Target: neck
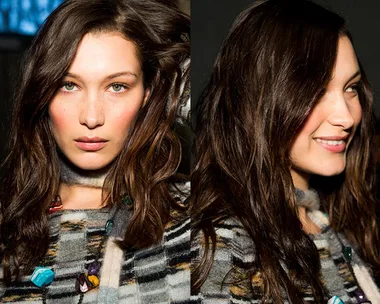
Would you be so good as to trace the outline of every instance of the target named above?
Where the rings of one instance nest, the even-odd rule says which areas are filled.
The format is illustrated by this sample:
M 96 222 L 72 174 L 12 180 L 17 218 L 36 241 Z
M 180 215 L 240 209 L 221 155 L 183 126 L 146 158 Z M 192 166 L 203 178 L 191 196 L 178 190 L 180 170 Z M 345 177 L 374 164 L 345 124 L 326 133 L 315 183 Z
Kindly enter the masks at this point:
M 307 212 L 313 210 L 318 210 L 320 206 L 319 198 L 317 192 L 313 190 L 308 190 L 300 189 L 295 183 L 296 189 L 295 188 L 296 199 L 296 203 L 298 211 L 298 217 L 302 225 L 303 230 L 308 234 L 316 234 L 321 232 L 320 228 L 310 219 Z M 304 186 L 306 184 L 301 184 Z
M 290 171 L 294 186 L 299 189 L 304 191 L 309 189 L 309 186 L 310 174 L 296 169 L 292 167 Z
M 98 209 L 103 207 L 102 196 L 102 188 L 97 188 L 78 185 L 70 185 L 65 183 L 61 183 L 59 189 L 59 194 L 61 198 L 63 209 Z

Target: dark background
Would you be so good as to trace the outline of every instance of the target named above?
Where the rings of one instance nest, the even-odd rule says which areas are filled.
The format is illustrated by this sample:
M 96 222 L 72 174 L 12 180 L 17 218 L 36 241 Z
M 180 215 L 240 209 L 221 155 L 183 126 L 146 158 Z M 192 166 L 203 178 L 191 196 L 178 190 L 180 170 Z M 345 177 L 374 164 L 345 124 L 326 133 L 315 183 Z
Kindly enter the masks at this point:
M 193 1 L 191 6 L 192 22 L 192 104 L 193 108 L 208 80 L 216 56 L 221 43 L 239 12 L 253 2 L 252 0 L 204 0 L 200 1 Z M 375 112 L 377 117 L 380 118 L 380 8 L 380 1 L 376 0 L 368 0 L 364 1 L 354 0 L 316 0 L 315 2 L 341 15 L 347 20 L 349 29 L 353 37 L 355 50 L 374 89 L 375 93 Z
M 11 114 L 14 101 L 14 96 L 18 88 L 18 80 L 21 63 L 21 59 L 25 51 L 29 46 L 35 33 L 39 27 L 52 10 L 60 4 L 64 0 L 0 0 L 0 161 L 2 161 L 5 155 L 5 148 L 9 140 L 9 131 L 11 119 Z
M 30 44 L 32 37 L 16 34 L 0 34 L 0 160 L 2 161 L 5 155 L 6 144 L 8 144 L 9 132 L 13 102 L 13 97 L 17 88 L 17 79 L 19 76 L 19 68 L 21 59 L 25 50 Z

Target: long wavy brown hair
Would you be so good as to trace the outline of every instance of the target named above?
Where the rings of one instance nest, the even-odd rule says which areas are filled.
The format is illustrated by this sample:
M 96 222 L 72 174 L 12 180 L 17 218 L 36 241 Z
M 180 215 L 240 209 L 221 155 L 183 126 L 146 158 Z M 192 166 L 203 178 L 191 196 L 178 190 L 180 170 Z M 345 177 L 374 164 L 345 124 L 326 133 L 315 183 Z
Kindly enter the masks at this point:
M 205 252 L 199 265 L 195 265 L 192 274 L 193 292 L 198 293 L 212 266 L 216 245 L 216 227 L 228 218 L 235 218 L 242 224 L 255 245 L 255 263 L 250 266 L 253 274 L 257 271 L 261 272 L 265 288 L 263 300 L 282 304 L 282 289 L 292 303 L 303 303 L 300 287 L 311 285 L 317 303 L 325 301 L 324 287 L 318 275 L 320 268 L 319 255 L 313 242 L 303 230 L 295 203 L 294 185 L 290 173 L 291 162 L 290 153 L 291 144 L 302 127 L 310 111 L 323 93 L 323 89 L 330 81 L 336 58 L 338 41 L 341 36 L 351 37 L 347 30 L 345 22 L 341 17 L 309 1 L 268 1 L 255 2 L 238 16 L 222 45 L 216 60 L 210 80 L 200 100 L 195 136 L 195 166 L 192 176 L 192 194 L 193 240 L 203 233 Z M 312 179 L 312 184 L 322 195 L 324 204 L 323 208 L 329 212 L 331 224 L 336 231 L 344 233 L 354 245 L 358 245 L 362 257 L 376 272 L 380 271 L 380 262 L 378 228 L 375 217 L 374 174 L 370 148 L 373 134 L 372 92 L 364 72 L 360 65 L 362 77 L 359 95 L 363 113 L 361 121 L 348 152 L 346 170 L 340 175 L 329 178 L 320 177 Z M 283 266 L 298 273 L 296 278 L 285 273 Z
M 125 192 L 132 198 L 134 211 L 121 246 L 139 248 L 149 246 L 161 240 L 165 226 L 169 221 L 171 208 L 183 211 L 184 206 L 171 196 L 171 185 L 179 179 L 177 172 L 181 159 L 181 143 L 174 129 L 178 110 L 182 107 L 181 90 L 189 81 L 189 55 L 190 19 L 167 1 L 139 0 L 67 0 L 50 15 L 37 34 L 26 56 L 21 82 L 17 91 L 8 155 L 4 163 L 4 170 L 7 174 L 1 186 L 0 261 L 4 268 L 4 280 L 8 283 L 26 273 L 39 262 L 46 252 L 49 244 L 49 233 L 47 223 L 47 211 L 58 190 L 60 179 L 60 171 L 56 144 L 49 128 L 48 107 L 72 61 L 82 37 L 89 32 L 119 32 L 135 44 L 143 69 L 145 88 L 149 88 L 150 96 L 137 115 L 121 152 L 113 162 L 105 182 L 107 193 L 103 196 L 106 204 L 110 206 L 117 203 Z

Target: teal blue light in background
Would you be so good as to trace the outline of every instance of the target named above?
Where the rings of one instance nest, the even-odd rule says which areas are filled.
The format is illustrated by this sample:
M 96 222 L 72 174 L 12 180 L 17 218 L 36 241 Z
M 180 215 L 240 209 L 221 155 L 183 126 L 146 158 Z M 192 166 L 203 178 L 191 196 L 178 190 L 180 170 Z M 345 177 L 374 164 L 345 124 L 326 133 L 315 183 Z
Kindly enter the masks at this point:
M 34 35 L 46 18 L 63 0 L 0 0 L 0 33 L 15 33 L 29 35 Z

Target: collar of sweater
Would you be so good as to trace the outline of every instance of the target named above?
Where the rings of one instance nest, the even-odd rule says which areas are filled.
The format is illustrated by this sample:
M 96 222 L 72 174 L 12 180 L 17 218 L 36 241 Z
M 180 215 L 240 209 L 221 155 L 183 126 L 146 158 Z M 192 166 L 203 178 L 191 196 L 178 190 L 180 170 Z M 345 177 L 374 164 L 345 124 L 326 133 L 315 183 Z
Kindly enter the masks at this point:
M 77 167 L 73 164 L 65 157 L 60 155 L 59 158 L 60 172 L 60 176 L 61 182 L 65 183 L 69 185 L 80 185 L 88 187 L 97 188 L 102 188 L 109 169 L 108 166 L 102 169 L 98 170 L 83 170 Z
M 306 209 L 310 211 L 315 210 L 319 210 L 320 206 L 320 200 L 318 194 L 315 190 L 311 189 L 305 190 L 301 190 L 295 187 L 296 201 L 297 206 L 305 207 Z

